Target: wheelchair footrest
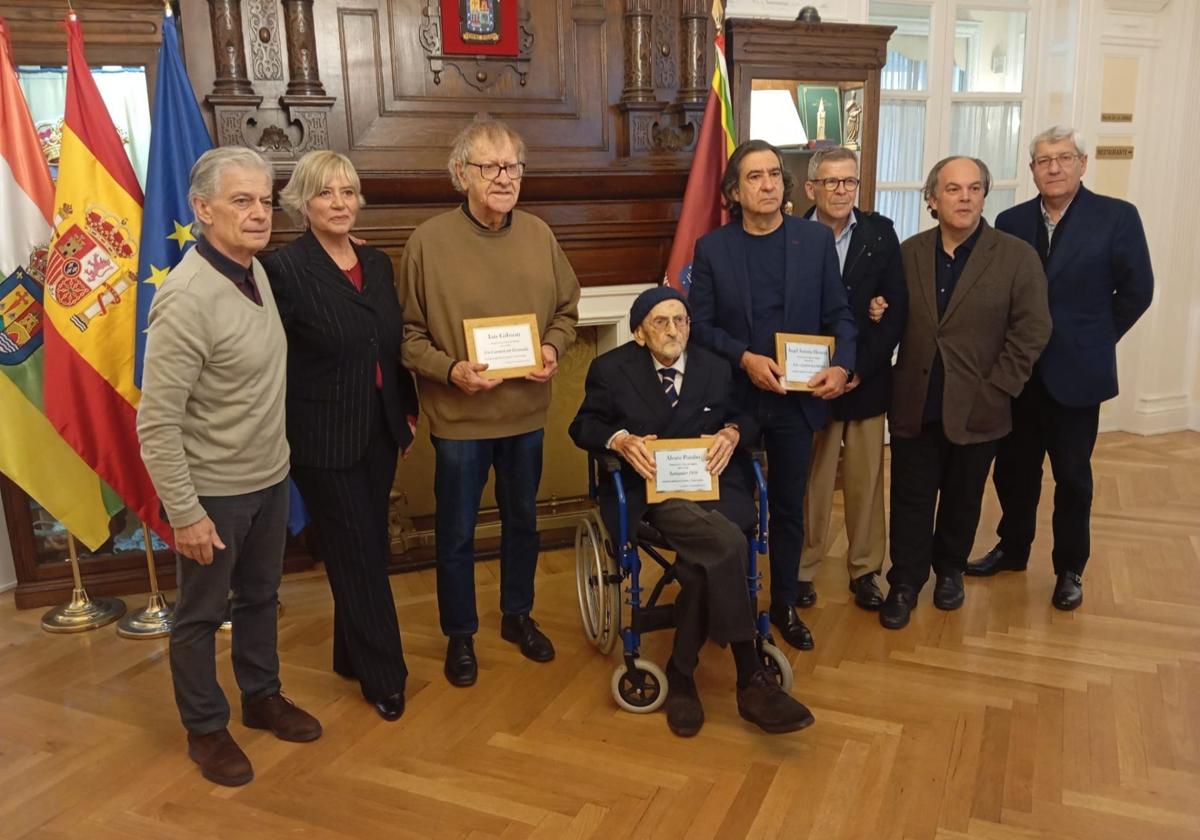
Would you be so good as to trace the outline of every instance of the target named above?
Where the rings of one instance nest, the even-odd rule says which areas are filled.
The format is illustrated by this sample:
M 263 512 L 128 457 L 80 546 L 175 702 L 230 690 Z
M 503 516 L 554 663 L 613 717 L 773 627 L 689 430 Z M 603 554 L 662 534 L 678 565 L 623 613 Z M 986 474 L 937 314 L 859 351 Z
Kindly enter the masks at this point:
M 639 634 L 675 627 L 674 603 L 661 605 L 642 607 L 633 611 L 631 617 L 631 628 Z

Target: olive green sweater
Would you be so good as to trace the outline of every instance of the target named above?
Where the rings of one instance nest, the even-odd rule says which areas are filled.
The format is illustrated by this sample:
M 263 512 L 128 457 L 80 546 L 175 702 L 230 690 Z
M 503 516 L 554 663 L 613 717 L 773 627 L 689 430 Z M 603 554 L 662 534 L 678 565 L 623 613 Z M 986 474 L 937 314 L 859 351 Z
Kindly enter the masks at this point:
M 447 381 L 453 363 L 468 358 L 463 319 L 533 313 L 537 319 L 541 343 L 553 346 L 561 359 L 574 339 L 580 290 L 576 276 L 549 227 L 540 218 L 514 209 L 511 224 L 495 232 L 478 225 L 460 207 L 432 218 L 417 227 L 409 239 L 402 258 L 398 282 L 405 322 L 402 356 L 405 367 L 417 374 L 422 408 L 429 418 L 433 436 L 461 440 L 490 439 L 526 433 L 544 427 L 550 398 L 550 385 L 521 379 L 507 379 L 492 390 L 469 396 Z

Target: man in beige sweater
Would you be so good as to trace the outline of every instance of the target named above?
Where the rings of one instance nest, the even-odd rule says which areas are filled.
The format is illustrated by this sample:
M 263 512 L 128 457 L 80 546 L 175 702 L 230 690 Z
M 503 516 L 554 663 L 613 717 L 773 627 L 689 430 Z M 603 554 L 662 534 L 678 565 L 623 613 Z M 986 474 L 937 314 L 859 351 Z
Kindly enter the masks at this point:
M 474 582 L 474 533 L 482 491 L 492 468 L 496 475 L 495 492 L 501 520 L 501 635 L 534 661 L 544 662 L 554 658 L 554 647 L 530 616 L 539 543 L 536 520 L 536 496 L 541 475 L 543 430 L 558 360 L 574 340 L 579 294 L 578 279 L 546 223 L 515 208 L 524 171 L 525 142 L 502 122 L 476 121 L 457 137 L 447 164 L 453 185 L 467 197 L 460 207 L 425 221 L 411 234 L 402 259 L 399 280 L 405 324 L 402 354 L 404 366 L 417 374 L 422 407 L 429 419 L 436 454 L 435 481 L 438 603 L 442 630 L 449 638 L 444 674 L 453 685 L 468 686 L 476 682 L 478 670 L 472 640 L 478 626 Z M 485 378 L 486 365 L 469 361 L 463 319 L 528 315 L 536 318 L 544 366 L 518 379 Z
M 170 664 L 177 706 L 188 735 L 188 753 L 208 780 L 225 785 L 243 785 L 253 777 L 252 765 L 226 729 L 231 711 L 215 675 L 215 637 L 232 591 L 233 668 L 241 692 L 242 720 L 247 727 L 268 729 L 285 741 L 312 741 L 322 734 L 319 722 L 280 694 L 276 615 L 288 510 L 289 453 L 284 422 L 286 340 L 265 271 L 254 256 L 271 237 L 272 183 L 271 165 L 255 150 L 227 146 L 204 153 L 192 169 L 189 197 L 202 236 L 165 279 L 150 308 L 142 393 L 137 422 L 141 454 L 173 528 L 178 564 L 178 597 L 170 641 Z

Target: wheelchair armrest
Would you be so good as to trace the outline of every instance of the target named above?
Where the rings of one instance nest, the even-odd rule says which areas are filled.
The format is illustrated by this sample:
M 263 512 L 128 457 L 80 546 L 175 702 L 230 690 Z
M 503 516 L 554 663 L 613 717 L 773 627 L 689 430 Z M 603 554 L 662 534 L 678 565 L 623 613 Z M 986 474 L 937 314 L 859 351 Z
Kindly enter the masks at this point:
M 607 473 L 619 473 L 621 469 L 621 464 L 619 459 L 615 456 L 605 453 L 594 453 L 594 456 L 602 470 Z

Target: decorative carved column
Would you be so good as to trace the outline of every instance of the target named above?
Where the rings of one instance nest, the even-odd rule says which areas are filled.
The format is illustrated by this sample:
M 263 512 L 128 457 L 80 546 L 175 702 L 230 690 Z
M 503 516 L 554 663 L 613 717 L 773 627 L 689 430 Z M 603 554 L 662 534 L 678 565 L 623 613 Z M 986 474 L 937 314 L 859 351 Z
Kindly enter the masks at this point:
M 627 156 L 653 151 L 656 147 L 655 132 L 666 103 L 656 100 L 653 76 L 654 11 L 652 0 L 626 0 L 624 20 L 624 87 L 618 106 L 623 118 L 622 153 Z
M 707 43 L 707 14 L 704 0 L 683 0 L 680 19 L 682 47 L 681 60 L 681 84 L 676 101 L 678 104 L 699 103 L 702 108 L 706 101 L 710 82 L 706 72 Z
M 257 95 L 247 76 L 241 14 L 240 0 L 209 0 L 210 12 L 210 25 L 214 51 L 215 75 L 213 90 L 205 99 L 213 107 L 217 146 L 236 145 L 249 145 L 243 131 L 247 122 L 256 112 L 263 99 Z
M 653 28 L 653 10 L 651 0 L 626 0 L 626 9 L 624 17 L 624 59 L 625 83 L 620 102 L 624 104 L 655 102 L 652 71 Z
M 313 0 L 282 0 L 287 44 L 289 80 L 285 94 L 279 101 L 287 116 L 288 122 L 297 125 L 300 131 L 299 143 L 293 143 L 280 132 L 272 136 L 280 145 L 271 151 L 297 156 L 311 150 L 329 147 L 327 115 L 335 100 L 326 94 L 319 73 L 313 17 Z
M 313 0 L 282 0 L 283 4 L 287 42 L 289 80 L 286 93 L 288 97 L 299 96 L 313 96 L 322 97 L 326 95 L 319 74 L 313 23 Z

